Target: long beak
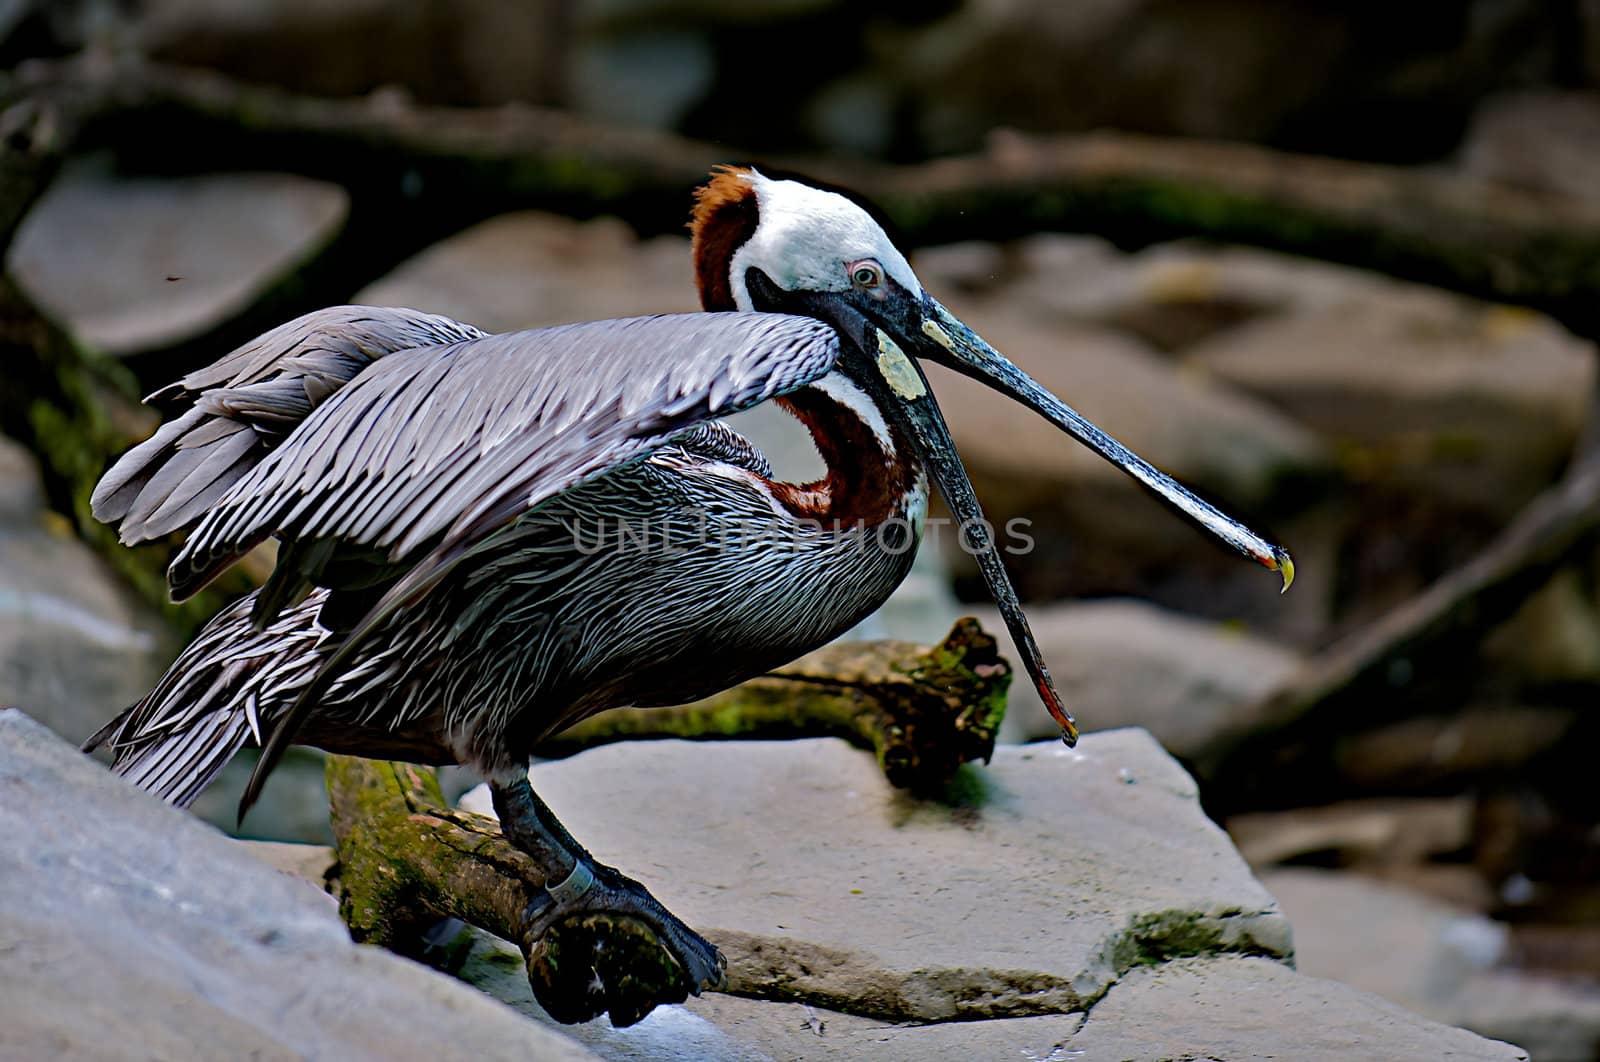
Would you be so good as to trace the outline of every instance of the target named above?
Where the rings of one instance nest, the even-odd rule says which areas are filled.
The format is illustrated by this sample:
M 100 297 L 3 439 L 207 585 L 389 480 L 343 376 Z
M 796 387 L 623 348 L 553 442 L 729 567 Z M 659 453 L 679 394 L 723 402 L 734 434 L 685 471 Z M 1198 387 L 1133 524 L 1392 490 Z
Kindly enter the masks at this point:
M 1282 575 L 1284 592 L 1294 580 L 1294 565 L 1289 553 L 1206 502 L 1132 452 L 1046 390 L 998 352 L 929 295 L 920 300 L 922 312 L 920 331 L 929 342 L 917 344 L 915 353 L 979 381 L 1024 404 L 1128 473 L 1152 492 L 1241 554 Z
M 875 373 L 863 374 L 870 388 L 888 390 L 894 397 L 882 405 L 906 430 L 957 521 L 963 547 L 975 556 L 989 589 L 1043 703 L 1061 729 L 1065 744 L 1075 745 L 1078 737 L 1076 725 L 1057 692 L 995 545 L 994 538 L 952 440 L 946 424 L 921 371 L 889 334 L 871 325 L 866 330 L 869 358 L 875 349 Z

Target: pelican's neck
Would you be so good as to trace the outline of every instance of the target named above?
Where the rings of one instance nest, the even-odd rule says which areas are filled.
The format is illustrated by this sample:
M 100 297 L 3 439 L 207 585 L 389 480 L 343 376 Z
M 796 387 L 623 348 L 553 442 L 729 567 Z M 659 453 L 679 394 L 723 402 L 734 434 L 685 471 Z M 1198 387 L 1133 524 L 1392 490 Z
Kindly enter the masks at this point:
M 776 498 L 795 515 L 833 526 L 875 527 L 895 518 L 914 522 L 920 535 L 922 517 L 926 510 L 927 481 L 921 464 L 906 438 L 867 392 L 838 370 L 775 401 L 805 424 L 827 470 L 823 478 L 806 484 L 772 483 Z

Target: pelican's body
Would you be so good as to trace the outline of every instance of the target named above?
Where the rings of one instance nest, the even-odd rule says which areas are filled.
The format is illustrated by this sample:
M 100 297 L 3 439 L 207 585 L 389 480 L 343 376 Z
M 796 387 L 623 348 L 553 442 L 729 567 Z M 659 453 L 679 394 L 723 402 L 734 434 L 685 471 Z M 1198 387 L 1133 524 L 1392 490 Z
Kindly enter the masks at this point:
M 643 460 L 584 483 L 516 521 L 412 608 L 397 613 L 360 645 L 319 699 L 297 740 L 331 751 L 436 764 L 466 763 L 488 777 L 523 768 L 538 741 L 598 711 L 619 705 L 660 706 L 696 700 L 787 662 L 846 632 L 886 600 L 910 569 L 927 505 L 928 483 L 914 455 L 893 452 L 893 435 L 880 442 L 876 463 L 904 462 L 905 483 L 874 522 L 833 509 L 853 492 L 849 474 L 806 486 L 777 481 L 763 455 L 725 425 L 714 422 L 693 430 Z M 189 802 L 240 747 L 263 741 L 340 645 L 342 623 L 323 613 L 337 593 L 320 588 L 255 631 L 250 618 L 257 594 L 242 598 L 212 620 L 147 699 L 120 720 L 111 737 L 121 772 L 181 805 Z M 852 394 L 847 382 L 827 378 L 790 398 L 821 426 L 857 415 L 835 396 Z M 198 676 L 221 678 L 193 697 Z
M 93 509 L 130 543 L 188 530 L 168 574 L 174 597 L 188 596 L 265 539 L 279 540 L 277 564 L 265 586 L 215 617 L 149 695 L 89 740 L 115 750 L 115 770 L 169 799 L 186 804 L 245 743 L 264 748 L 241 805 L 247 808 L 288 743 L 298 741 L 352 754 L 474 766 L 487 777 L 504 833 L 540 867 L 551 893 L 532 928 L 594 910 L 623 911 L 647 922 L 683 966 L 694 989 L 720 978 L 721 956 L 632 881 L 592 860 L 530 789 L 525 771 L 538 740 L 602 708 L 685 703 L 772 668 L 838 636 L 879 606 L 910 570 L 933 479 L 960 521 L 1037 689 L 1071 741 L 1076 732 L 1046 672 L 916 357 L 940 361 L 1003 390 L 1092 446 L 1235 548 L 1289 576 L 1288 556 L 1152 469 L 1035 384 L 924 293 L 909 265 L 863 208 L 830 191 L 728 168 L 699 192 L 693 223 L 695 275 L 707 313 L 609 321 L 493 336 L 458 321 L 408 310 L 345 306 L 285 324 L 156 396 L 189 407 L 119 461 L 95 490 Z M 808 427 L 827 470 L 819 481 L 798 485 L 775 478 L 765 458 L 718 419 L 772 400 Z M 594 1009 L 604 1010 L 607 986 L 595 983 Z

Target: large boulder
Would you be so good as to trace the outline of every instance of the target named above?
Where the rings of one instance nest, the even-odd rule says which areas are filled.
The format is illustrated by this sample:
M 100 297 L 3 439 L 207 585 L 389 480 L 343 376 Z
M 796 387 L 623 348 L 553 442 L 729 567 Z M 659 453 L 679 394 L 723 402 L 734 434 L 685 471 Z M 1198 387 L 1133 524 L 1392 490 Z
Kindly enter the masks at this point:
M 318 0 L 143 0 L 124 32 L 130 43 L 158 59 L 193 66 L 217 67 L 247 81 L 271 83 L 314 95 L 361 94 L 397 84 L 426 100 L 457 104 L 494 104 L 512 101 L 555 103 L 564 101 L 573 6 L 554 0 L 349 0 L 329 4 Z
M 1514 969 L 1506 926 L 1400 887 L 1349 873 L 1301 868 L 1274 870 L 1262 879 L 1283 904 L 1295 927 L 1297 964 L 1303 973 L 1335 979 L 1376 994 L 1423 1015 L 1489 1036 L 1514 1040 L 1541 1062 L 1586 1062 L 1600 1053 L 1600 991 L 1589 983 L 1524 972 Z
M 1525 84 L 1531 71 L 1550 70 L 1569 45 L 1558 43 L 1547 9 L 1526 0 L 1464 2 L 1432 11 L 1428 19 L 1397 19 L 1390 9 L 1360 5 L 1284 4 L 1258 0 L 1103 0 L 1071 4 L 1006 0 L 967 0 L 924 29 L 877 33 L 874 51 L 879 76 L 892 85 L 925 150 L 944 152 L 973 149 L 1002 114 L 1007 124 L 1040 131 L 1087 130 L 1108 127 L 1245 140 L 1275 140 L 1326 153 L 1415 159 L 1440 156 L 1451 148 L 1472 102 L 1496 86 Z
M 988 768 L 964 768 L 943 801 L 918 801 L 890 788 L 870 756 L 835 740 L 701 744 L 669 741 L 608 746 L 533 768 L 532 782 L 574 834 L 600 858 L 642 878 L 667 905 L 726 952 L 733 991 L 809 1002 L 877 1017 L 921 1021 L 999 1017 L 1086 1009 L 1133 965 L 1179 956 L 1243 952 L 1288 957 L 1288 928 L 1222 833 L 1201 811 L 1193 782 L 1145 732 L 1132 729 L 1087 736 L 1075 751 L 1055 745 L 1000 747 Z M 463 803 L 486 812 L 487 793 L 477 789 Z
M 294 877 L 272 870 L 214 830 L 118 780 L 16 710 L 0 710 L 0 831 L 8 840 L 0 854 L 0 951 L 0 1057 L 29 1058 L 210 1060 L 220 1058 L 514 1058 L 560 1062 L 594 1057 L 562 1036 L 525 1021 L 499 1003 L 408 960 L 351 942 L 330 896 Z
M 733 996 L 708 995 L 619 1031 L 595 1022 L 572 1033 L 601 1057 L 636 1062 L 731 1062 L 764 1058 L 879 1059 L 1062 1057 L 1153 1059 L 1173 1057 L 1526 1059 L 1520 1050 L 1431 1022 L 1344 985 L 1299 975 L 1288 966 L 1285 928 L 1196 804 L 1191 783 L 1142 731 L 1088 734 L 1076 752 L 1054 746 L 1002 747 L 988 768 L 970 770 L 941 801 L 916 800 L 892 791 L 866 755 L 835 742 L 613 745 L 532 769 L 532 782 L 597 856 L 646 875 L 657 895 L 727 952 Z M 549 1021 L 531 998 L 516 949 L 477 934 L 461 976 L 539 1020 Z M 320 873 L 320 856 L 277 852 L 273 858 Z M 477 790 L 465 804 L 485 811 L 486 795 Z
M 1350 477 L 1477 510 L 1503 520 L 1543 486 L 1570 456 L 1588 410 L 1596 372 L 1593 348 L 1548 319 L 1526 310 L 1484 304 L 1424 289 L 1396 286 L 1321 308 L 1269 317 L 1226 331 L 1183 351 L 1182 363 L 1269 401 L 1336 444 Z
M 401 306 L 450 315 L 496 332 L 626 316 L 698 310 L 688 239 L 668 236 L 640 242 L 627 225 L 611 217 L 582 222 L 534 210 L 496 216 L 435 244 L 360 291 L 352 301 L 363 304 Z
M 1148 730 L 1169 753 L 1188 761 L 1199 757 L 1226 735 L 1250 729 L 1249 710 L 1290 675 L 1302 660 L 1299 653 L 1232 626 L 1188 617 L 1138 601 L 1125 599 L 1065 603 L 1029 609 L 1030 625 L 1062 695 L 1085 732 L 1137 726 Z M 1031 684 L 1019 676 L 1012 686 L 1000 739 L 1013 743 L 1057 738 L 1059 730 Z M 969 608 L 997 638 L 1009 638 L 996 609 Z
M 234 317 L 309 261 L 335 237 L 347 216 L 348 197 L 340 186 L 281 173 L 230 173 L 167 178 L 115 177 L 89 162 L 67 168 L 25 219 L 6 255 L 6 268 L 30 298 L 78 339 L 112 355 L 128 355 L 180 343 Z
M 620 1062 L 755 1062 L 768 1059 L 869 1060 L 873 1062 L 921 1062 L 928 1059 L 1122 1059 L 1143 1062 L 1179 1058 L 1230 1060 L 1287 1059 L 1330 1062 L 1352 1059 L 1447 1059 L 1453 1062 L 1526 1062 L 1524 1051 L 1409 1013 L 1380 998 L 1336 982 L 1297 974 L 1279 962 L 1257 957 L 1221 956 L 1178 960 L 1130 970 L 1087 1015 L 1052 1015 L 925 1024 L 894 1024 L 819 1007 L 711 994 L 680 1007 L 658 1009 L 637 1025 L 619 1031 L 597 1022 L 569 1031 L 599 1057 Z M 462 975 L 537 1020 L 549 1021 L 529 995 L 516 950 L 486 937 L 477 941 Z
M 1459 152 L 1459 164 L 1466 172 L 1490 180 L 1579 199 L 1594 199 L 1600 191 L 1600 99 L 1592 92 L 1557 91 L 1545 89 L 1509 93 L 1489 99 L 1475 113 Z
M 177 650 L 176 641 L 160 615 L 125 588 L 106 564 L 78 539 L 67 521 L 46 509 L 36 460 L 14 441 L 0 437 L 0 628 L 0 706 L 20 706 L 69 742 L 80 743 L 115 714 L 146 694 Z

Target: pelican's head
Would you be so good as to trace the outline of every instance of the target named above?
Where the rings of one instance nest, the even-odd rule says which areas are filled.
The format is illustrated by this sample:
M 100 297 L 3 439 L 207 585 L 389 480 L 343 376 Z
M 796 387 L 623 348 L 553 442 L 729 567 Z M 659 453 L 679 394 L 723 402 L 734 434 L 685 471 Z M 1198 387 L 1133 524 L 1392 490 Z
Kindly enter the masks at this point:
M 845 337 L 840 364 L 912 438 L 958 520 L 973 526 L 983 515 L 916 358 L 934 361 L 976 379 L 1031 408 L 1127 472 L 1155 494 L 1234 549 L 1282 575 L 1286 590 L 1294 574 L 1289 553 L 1210 505 L 1138 457 L 1035 382 L 925 292 L 906 259 L 866 209 L 840 193 L 795 180 L 767 178 L 752 168 L 723 167 L 698 191 L 692 223 L 696 274 L 703 306 L 710 311 L 754 311 L 801 314 L 829 322 Z M 1044 669 L 993 544 L 973 551 L 1042 697 L 1069 737 L 1075 733 Z

